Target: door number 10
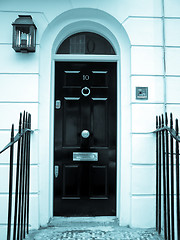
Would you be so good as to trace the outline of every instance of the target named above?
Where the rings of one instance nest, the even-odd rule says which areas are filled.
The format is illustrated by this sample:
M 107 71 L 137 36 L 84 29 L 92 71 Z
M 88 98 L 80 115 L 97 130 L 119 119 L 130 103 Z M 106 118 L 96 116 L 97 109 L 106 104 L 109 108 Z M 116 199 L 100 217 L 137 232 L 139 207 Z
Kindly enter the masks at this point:
M 83 75 L 83 80 L 89 80 L 90 76 L 89 78 L 89 75 Z

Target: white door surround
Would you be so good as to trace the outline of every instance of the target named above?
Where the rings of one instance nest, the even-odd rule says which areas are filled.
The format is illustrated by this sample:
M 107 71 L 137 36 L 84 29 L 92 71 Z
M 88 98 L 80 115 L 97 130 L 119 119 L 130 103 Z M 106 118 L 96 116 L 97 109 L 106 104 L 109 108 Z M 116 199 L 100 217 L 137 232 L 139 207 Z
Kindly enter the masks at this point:
M 54 61 L 110 61 L 117 62 L 117 216 L 121 225 L 130 225 L 130 200 L 131 178 L 130 170 L 131 154 L 131 140 L 130 133 L 131 133 L 130 102 L 130 42 L 126 32 L 120 23 L 114 17 L 103 11 L 97 9 L 87 8 L 78 8 L 66 11 L 58 16 L 49 24 L 42 37 L 40 44 L 40 64 L 39 87 L 39 193 L 39 218 L 40 225 L 45 225 L 53 215 L 53 147 L 54 99 Z M 116 55 L 69 55 L 55 54 L 58 47 L 67 37 L 78 32 L 83 32 L 85 31 L 94 32 L 106 38 L 111 44 L 115 50 Z

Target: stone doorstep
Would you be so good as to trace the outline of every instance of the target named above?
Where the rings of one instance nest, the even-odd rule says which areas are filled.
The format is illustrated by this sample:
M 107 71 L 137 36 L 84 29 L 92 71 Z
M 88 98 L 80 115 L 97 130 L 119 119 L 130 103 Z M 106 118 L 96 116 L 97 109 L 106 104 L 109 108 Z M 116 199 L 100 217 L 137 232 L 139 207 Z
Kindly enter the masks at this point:
M 112 239 L 117 240 L 159 240 L 164 238 L 158 234 L 154 229 L 134 229 L 127 227 L 121 227 L 118 225 L 118 221 L 116 217 L 53 217 L 50 221 L 46 227 L 43 227 L 38 230 L 32 231 L 30 233 L 26 238 L 28 240 L 67 240 L 72 240 L 70 239 L 79 240 L 97 240 L 95 239 L 104 240 L 108 240 Z

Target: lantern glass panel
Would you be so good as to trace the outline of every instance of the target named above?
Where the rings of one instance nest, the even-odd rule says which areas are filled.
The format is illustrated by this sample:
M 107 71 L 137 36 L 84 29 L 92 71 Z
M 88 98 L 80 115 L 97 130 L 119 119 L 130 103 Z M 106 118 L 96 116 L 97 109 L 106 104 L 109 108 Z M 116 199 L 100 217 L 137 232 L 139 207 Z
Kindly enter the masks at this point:
M 16 46 L 19 47 L 31 47 L 32 43 L 32 36 L 30 32 L 29 31 L 29 27 L 17 27 L 16 30 Z
M 30 40 L 30 45 L 28 46 L 33 47 L 35 47 L 36 38 L 35 40 L 36 36 L 35 34 L 36 30 L 34 26 L 30 26 L 30 34 L 29 32 L 30 36 L 29 34 Z

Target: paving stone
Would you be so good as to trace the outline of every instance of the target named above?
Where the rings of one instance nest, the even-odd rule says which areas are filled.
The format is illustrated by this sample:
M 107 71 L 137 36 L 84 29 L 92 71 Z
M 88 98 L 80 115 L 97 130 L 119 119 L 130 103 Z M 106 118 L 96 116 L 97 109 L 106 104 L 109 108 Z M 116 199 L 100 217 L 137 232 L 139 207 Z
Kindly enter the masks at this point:
M 28 240 L 153 240 L 159 240 L 164 238 L 158 235 L 155 229 L 133 229 L 126 227 L 120 227 L 116 218 L 112 217 L 106 217 L 84 218 L 63 218 L 53 218 L 50 222 L 47 227 L 36 231 L 32 231 L 26 238 Z

